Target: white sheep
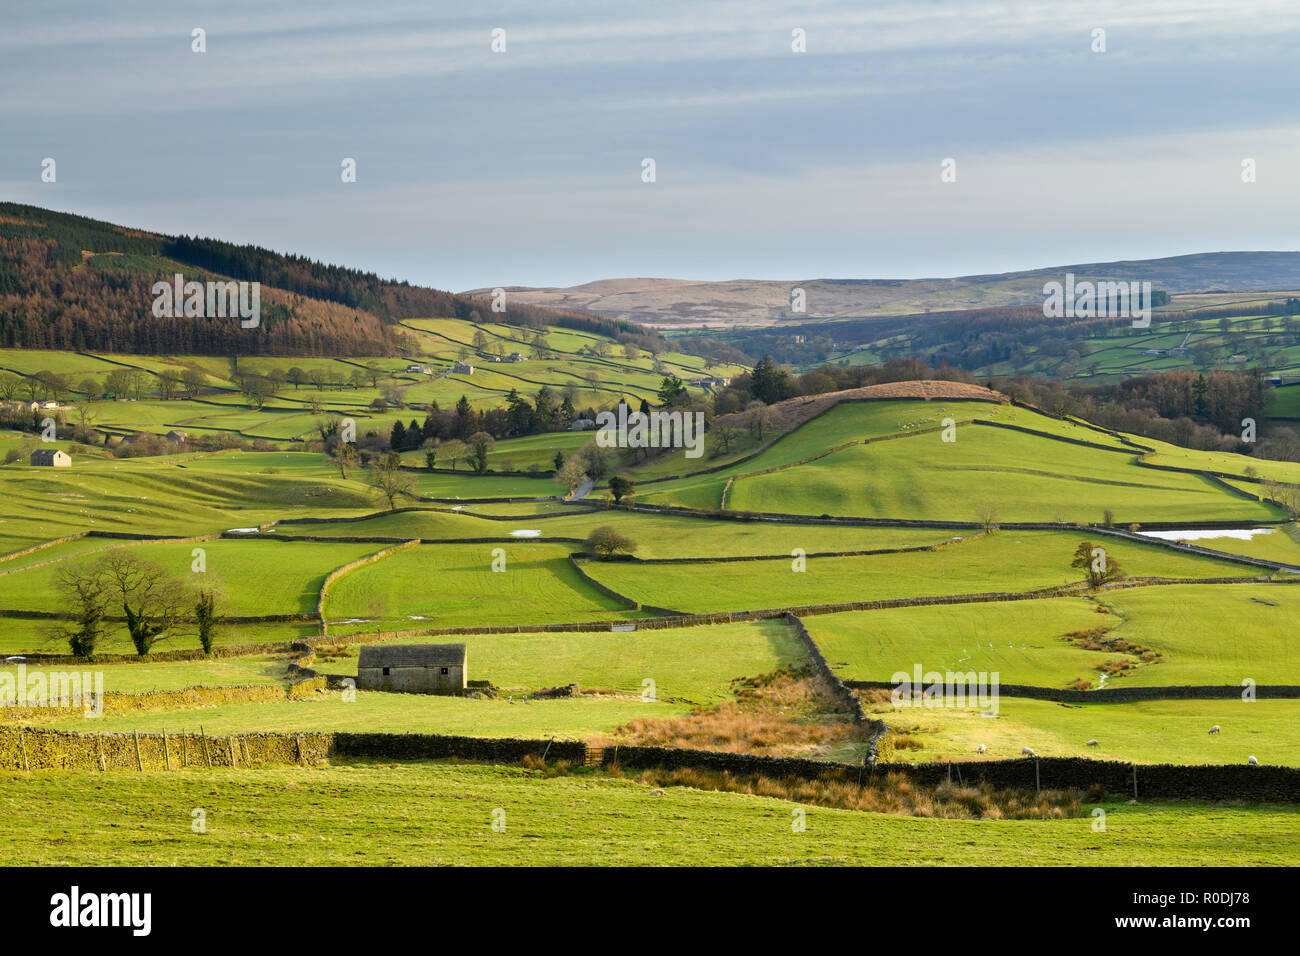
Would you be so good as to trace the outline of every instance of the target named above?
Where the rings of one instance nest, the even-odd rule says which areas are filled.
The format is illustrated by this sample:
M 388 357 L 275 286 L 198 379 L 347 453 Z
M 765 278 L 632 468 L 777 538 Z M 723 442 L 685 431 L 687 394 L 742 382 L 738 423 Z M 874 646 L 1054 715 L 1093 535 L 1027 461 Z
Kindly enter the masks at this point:
M 1216 734 L 1220 733 L 1220 726 L 1216 724 L 1211 727 L 1208 733 L 1211 734 Z
M 1026 746 L 1022 748 L 1022 755 L 1032 756 L 1036 756 L 1035 751 L 1031 748 Z
M 1085 744 L 1090 747 L 1094 747 L 1098 746 L 1098 741 L 1095 739 L 1091 739 Z
M 1248 764 L 1254 766 L 1258 766 L 1259 763 L 1256 757 L 1252 755 L 1248 757 Z
M 986 752 L 987 748 L 985 744 L 980 744 L 977 748 L 977 752 L 982 754 Z

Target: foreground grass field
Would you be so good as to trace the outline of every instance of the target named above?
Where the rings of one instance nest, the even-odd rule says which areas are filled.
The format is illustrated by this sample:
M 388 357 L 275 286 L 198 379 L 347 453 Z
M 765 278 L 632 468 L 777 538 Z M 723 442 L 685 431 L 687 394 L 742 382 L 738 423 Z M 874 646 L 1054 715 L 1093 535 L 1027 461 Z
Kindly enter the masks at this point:
M 590 774 L 545 778 L 539 770 L 435 762 L 394 765 L 340 761 L 333 767 L 103 774 L 48 772 L 0 774 L 0 812 L 23 840 L 4 840 L 0 864 L 29 865 L 36 847 L 44 865 L 852 865 L 985 865 L 992 860 L 1009 865 L 1206 865 L 1286 865 L 1294 862 L 1300 808 L 1293 806 L 1244 807 L 1206 804 L 1105 802 L 1107 829 L 1094 833 L 1091 817 L 1046 821 L 936 820 L 800 805 L 775 798 L 667 787 L 661 796 L 637 781 Z M 207 833 L 192 832 L 193 808 L 206 810 Z M 792 832 L 794 809 L 806 812 L 807 831 Z M 505 832 L 492 830 L 493 810 L 505 811 Z

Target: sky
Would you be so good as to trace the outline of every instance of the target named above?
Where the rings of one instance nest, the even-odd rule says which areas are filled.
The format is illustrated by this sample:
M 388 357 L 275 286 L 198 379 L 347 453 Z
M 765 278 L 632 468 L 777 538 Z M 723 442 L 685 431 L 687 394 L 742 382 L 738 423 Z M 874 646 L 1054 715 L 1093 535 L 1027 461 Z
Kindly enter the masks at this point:
M 695 279 L 923 278 L 1225 250 L 1295 250 L 1300 219 L 1300 3 L 1295 0 L 858 0 L 854 2 L 501 0 L 343 3 L 338 1 L 6 0 L 0 37 L 0 197 L 145 228 L 252 243 L 453 291 L 501 285 L 565 286 L 610 277 L 655 276 Z M 55 182 L 40 179 L 45 158 L 55 159 Z M 356 162 L 356 182 L 341 181 L 346 158 Z M 206 52 L 194 52 L 193 30 L 205 30 Z M 1255 182 L 1242 182 L 1244 160 L 1254 160 Z M 941 179 L 946 158 L 955 161 L 955 182 Z M 645 159 L 654 159 L 654 182 L 642 181 Z M 493 51 L 493 30 L 504 31 L 504 52 Z

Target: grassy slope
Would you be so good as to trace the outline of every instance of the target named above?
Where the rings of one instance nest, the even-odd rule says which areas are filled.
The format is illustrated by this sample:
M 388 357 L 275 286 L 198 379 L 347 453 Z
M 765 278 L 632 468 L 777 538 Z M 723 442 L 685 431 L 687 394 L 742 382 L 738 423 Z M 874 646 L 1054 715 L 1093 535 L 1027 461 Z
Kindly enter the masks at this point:
M 925 670 L 998 672 L 1002 682 L 1064 688 L 1077 677 L 1097 682 L 1099 664 L 1132 654 L 1086 650 L 1064 640 L 1065 633 L 1103 626 L 1112 628 L 1107 635 L 1161 652 L 1162 660 L 1106 681 L 1107 687 L 1206 684 L 1238 684 L 1247 676 L 1259 683 L 1300 683 L 1300 655 L 1289 640 L 1287 623 L 1300 613 L 1300 588 L 1239 585 L 1191 585 L 1122 590 L 1102 595 L 1098 601 L 1113 613 L 1097 614 L 1095 602 L 1074 598 L 992 605 L 963 605 L 890 609 L 808 617 L 805 623 L 835 671 L 847 679 L 889 680 L 896 671 L 911 672 L 917 663 Z M 1224 618 L 1234 621 L 1231 630 L 1222 628 Z
M 83 673 L 102 673 L 103 689 L 106 693 L 118 692 L 134 694 L 157 690 L 176 690 L 196 686 L 234 686 L 277 683 L 285 678 L 287 658 L 283 656 L 257 655 L 247 657 L 185 662 L 157 662 L 146 664 L 128 663 L 84 665 L 72 670 Z M 26 665 L 26 674 L 40 673 L 50 674 L 68 672 L 68 666 L 40 667 Z M 0 673 L 17 674 L 16 665 L 0 666 Z
M 118 732 L 204 729 L 209 733 L 225 734 L 260 731 L 331 731 L 448 734 L 472 736 L 577 739 L 610 732 L 637 718 L 654 719 L 677 717 L 690 712 L 690 705 L 681 702 L 643 701 L 638 697 L 584 696 L 521 703 L 502 699 L 476 699 L 358 691 L 355 702 L 343 702 L 339 693 L 323 694 L 307 700 L 222 704 L 196 709 L 108 715 L 91 720 L 78 716 L 48 722 L 50 726 L 84 732 Z
M 1168 588 L 1140 589 L 1106 595 L 1102 600 L 1123 622 L 1114 633 L 1130 641 L 1161 651 L 1165 661 L 1156 667 L 1142 668 L 1121 682 L 1145 685 L 1185 684 L 1237 684 L 1250 677 L 1258 684 L 1281 683 L 1300 684 L 1300 650 L 1292 639 L 1292 624 L 1300 613 L 1300 590 L 1295 587 L 1209 586 L 1173 586 Z
M 337 567 L 380 549 L 382 545 L 358 543 L 312 543 L 308 545 L 270 541 L 244 541 L 223 539 L 193 543 L 173 543 L 117 544 L 120 548 L 159 565 L 189 583 L 215 587 L 223 594 L 225 613 L 236 616 L 314 612 L 325 576 Z M 56 586 L 57 574 L 64 565 L 79 567 L 94 559 L 88 555 L 84 560 L 76 558 L 0 576 L 0 608 L 56 612 L 64 603 Z M 206 571 L 201 574 L 191 571 L 196 547 L 206 552 Z
M 1029 699 L 1001 697 L 995 717 L 983 717 L 976 709 L 905 707 L 895 709 L 887 701 L 870 710 L 892 727 L 912 730 L 909 736 L 925 744 L 921 750 L 897 750 L 893 759 L 924 762 L 951 759 L 1004 759 L 1019 756 L 1022 746 L 1032 747 L 1039 756 L 1075 756 L 1150 763 L 1159 762 L 1190 764 L 1244 764 L 1252 754 L 1263 764 L 1300 765 L 1300 740 L 1295 736 L 1296 702 L 1288 700 L 1166 701 L 1114 704 L 1068 705 Z M 975 751 L 981 742 L 989 748 L 981 758 Z M 1211 736 L 1207 730 L 1218 723 L 1222 733 Z M 1098 747 L 1085 746 L 1090 738 L 1098 740 Z
M 807 656 L 784 623 L 775 620 L 703 627 L 622 632 L 597 632 L 467 635 L 456 639 L 466 644 L 471 679 L 489 679 L 498 688 L 524 693 L 576 682 L 585 687 L 640 697 L 646 680 L 652 680 L 658 700 L 708 705 L 731 699 L 730 680 L 803 664 Z M 356 674 L 356 658 L 345 657 L 315 665 L 323 673 Z M 437 642 L 444 639 L 431 637 L 411 641 Z
M 1133 466 L 1129 457 L 980 425 L 959 428 L 956 442 L 942 442 L 939 435 L 923 435 L 865 446 L 854 446 L 802 467 L 739 480 L 731 489 L 727 507 L 739 510 L 971 521 L 979 504 L 993 502 L 1002 521 L 1099 521 L 1108 507 L 1120 523 L 1179 520 L 1192 518 L 1252 520 L 1274 518 L 1274 509 L 1235 497 L 1198 476 L 1154 471 Z
M 846 679 L 887 680 L 897 671 L 911 673 L 917 663 L 924 671 L 997 672 L 1003 682 L 1058 687 L 1075 677 L 1085 676 L 1102 659 L 1098 654 L 1069 646 L 1061 638 L 1062 633 L 1115 622 L 1096 613 L 1093 603 L 1076 597 L 992 605 L 961 605 L 903 608 L 806 617 L 805 624 L 835 672 Z
M 911 865 L 1072 864 L 1084 859 L 1095 865 L 1210 865 L 1229 859 L 1240 865 L 1293 864 L 1297 808 L 1107 803 L 1107 831 L 1093 832 L 1090 818 L 1038 822 L 931 820 L 806 806 L 807 831 L 791 832 L 791 803 L 773 798 L 669 788 L 661 798 L 636 782 L 584 775 L 548 779 L 522 768 L 432 763 L 391 766 L 357 763 L 331 767 L 147 774 L 42 773 L 0 776 L 0 808 L 24 841 L 6 841 L 2 864 L 29 864 L 32 845 L 44 847 L 41 858 L 48 865 L 392 865 L 586 865 L 853 864 Z M 192 808 L 207 810 L 208 833 L 191 832 Z M 506 832 L 491 831 L 494 809 L 506 810 Z M 437 825 L 430 826 L 429 807 L 436 807 Z
M 842 558 L 808 558 L 806 572 L 793 572 L 791 560 L 732 563 L 699 563 L 659 566 L 593 562 L 584 567 L 598 581 L 640 602 L 694 612 L 740 610 L 805 604 L 834 603 L 925 595 L 1027 590 L 1081 581 L 1081 574 L 1068 566 L 1076 546 L 1088 536 L 1083 532 L 1002 532 L 929 552 Z M 1107 540 L 1106 551 L 1131 575 L 1163 575 L 1179 577 L 1258 576 L 1257 571 L 1220 560 L 1193 556 L 1154 547 Z M 801 544 L 793 528 L 788 540 L 793 548 Z
M 417 537 L 433 539 L 457 537 L 505 537 L 517 530 L 539 530 L 544 538 L 561 537 L 583 539 L 597 526 L 614 525 L 638 544 L 637 555 L 644 558 L 661 558 L 788 554 L 792 535 L 797 537 L 807 552 L 850 551 L 933 545 L 950 539 L 952 532 L 930 529 L 829 527 L 822 525 L 797 526 L 700 519 L 668 515 L 603 510 L 590 513 L 574 512 L 558 517 L 530 521 L 527 515 L 515 521 L 493 521 L 467 514 L 432 511 L 395 513 L 347 523 L 283 525 L 273 531 L 291 535 L 363 535 Z M 476 504 L 469 510 L 480 512 L 486 509 Z
M 624 604 L 603 594 L 581 579 L 567 560 L 568 547 L 523 541 L 509 544 L 428 545 L 402 551 L 348 573 L 334 584 L 325 603 L 325 616 L 330 622 L 359 617 L 375 620 L 360 629 L 444 626 L 482 626 L 509 623 L 553 623 L 611 619 L 628 615 Z M 505 551 L 505 571 L 492 571 L 495 549 Z M 349 627 L 341 625 L 331 630 L 344 634 Z

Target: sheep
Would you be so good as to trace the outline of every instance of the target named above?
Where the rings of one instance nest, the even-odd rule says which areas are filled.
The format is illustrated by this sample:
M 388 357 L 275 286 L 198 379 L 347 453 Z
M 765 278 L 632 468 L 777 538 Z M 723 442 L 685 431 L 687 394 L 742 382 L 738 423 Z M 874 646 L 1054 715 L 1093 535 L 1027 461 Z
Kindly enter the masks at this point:
M 980 744 L 977 748 L 977 753 L 984 754 L 987 750 L 986 744 Z
M 1022 755 L 1032 756 L 1036 756 L 1035 751 L 1031 748 L 1026 746 L 1022 748 Z
M 1090 739 L 1085 746 L 1094 747 L 1098 746 L 1098 741 L 1095 739 Z
M 1216 734 L 1220 733 L 1220 726 L 1216 724 L 1211 727 L 1208 733 L 1211 734 Z
M 1256 757 L 1252 755 L 1248 757 L 1248 764 L 1254 766 L 1258 766 L 1259 763 Z

